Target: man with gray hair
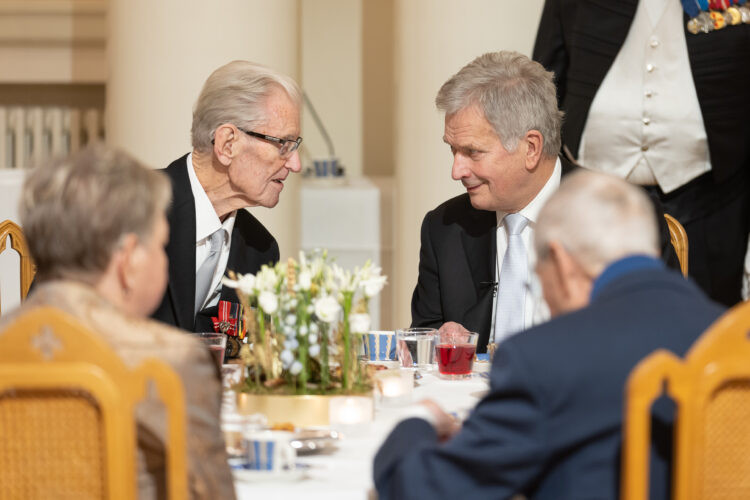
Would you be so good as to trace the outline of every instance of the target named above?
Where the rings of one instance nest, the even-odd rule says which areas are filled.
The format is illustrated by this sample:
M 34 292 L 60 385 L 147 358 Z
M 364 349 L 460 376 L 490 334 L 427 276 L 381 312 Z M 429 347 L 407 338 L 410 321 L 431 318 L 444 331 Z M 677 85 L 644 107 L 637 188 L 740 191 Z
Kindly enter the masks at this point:
M 482 55 L 465 66 L 442 86 L 436 98 L 437 108 L 445 113 L 444 141 L 449 145 L 453 155 L 452 178 L 466 187 L 466 193 L 445 202 L 426 215 L 422 224 L 419 276 L 412 300 L 412 326 L 438 327 L 444 330 L 474 331 L 479 333 L 478 351 L 548 318 L 549 314 L 532 278 L 535 255 L 531 243 L 540 208 L 559 185 L 561 176 L 575 167 L 559 158 L 562 113 L 558 108 L 553 76 L 538 63 L 517 52 L 502 51 Z M 666 223 L 662 220 L 662 248 L 670 252 Z
M 553 319 L 500 342 L 490 373 L 490 389 L 457 433 L 457 424 L 434 403 L 425 401 L 424 418 L 405 419 L 393 430 L 374 459 L 374 479 L 380 500 L 480 498 L 506 499 L 518 494 L 537 500 L 617 499 L 619 491 L 619 459 L 625 382 L 634 365 L 656 349 L 668 349 L 681 357 L 699 336 L 723 311 L 723 307 L 710 301 L 699 288 L 659 261 L 658 231 L 649 198 L 641 189 L 609 175 L 583 171 L 568 176 L 539 212 L 534 240 L 538 259 L 536 266 Z M 650 499 L 669 499 L 670 440 L 673 416 L 668 404 L 654 406 L 653 450 Z
M 290 172 L 300 172 L 301 166 L 297 150 L 302 140 L 299 136 L 301 92 L 293 80 L 266 67 L 246 61 L 234 61 L 215 70 L 206 81 L 194 108 L 191 134 L 193 151 L 168 165 L 165 171 L 172 183 L 173 203 L 169 214 L 170 238 L 167 250 L 169 257 L 169 286 L 154 318 L 190 331 L 215 331 L 212 317 L 216 317 L 219 301 L 238 302 L 234 290 L 221 286 L 221 279 L 227 269 L 242 273 L 255 273 L 262 265 L 279 261 L 278 243 L 261 223 L 244 208 L 258 206 L 270 208 L 277 204 L 285 180 Z

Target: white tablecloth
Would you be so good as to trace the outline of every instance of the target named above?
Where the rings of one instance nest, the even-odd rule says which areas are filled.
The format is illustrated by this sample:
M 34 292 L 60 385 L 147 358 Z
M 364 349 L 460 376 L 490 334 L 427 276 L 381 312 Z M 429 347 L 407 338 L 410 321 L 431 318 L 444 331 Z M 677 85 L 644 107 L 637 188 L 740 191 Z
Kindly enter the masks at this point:
M 336 450 L 329 454 L 298 457 L 298 463 L 309 465 L 304 478 L 296 481 L 275 481 L 235 482 L 238 499 L 303 500 L 365 500 L 373 489 L 372 476 L 372 461 L 379 447 L 392 428 L 404 415 L 405 408 L 377 408 L 374 422 L 363 425 L 355 431 L 349 431 L 344 440 L 340 441 Z M 487 390 L 487 380 L 475 374 L 472 379 L 457 381 L 442 380 L 431 374 L 425 374 L 415 389 L 412 400 L 416 402 L 426 398 L 433 399 L 447 411 L 464 414 L 474 407 Z

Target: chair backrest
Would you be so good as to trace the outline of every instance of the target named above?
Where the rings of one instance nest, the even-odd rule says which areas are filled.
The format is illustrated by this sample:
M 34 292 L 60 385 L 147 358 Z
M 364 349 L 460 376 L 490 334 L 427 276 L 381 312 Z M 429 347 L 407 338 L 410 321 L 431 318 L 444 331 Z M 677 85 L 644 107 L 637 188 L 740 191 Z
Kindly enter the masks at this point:
M 750 303 L 741 303 L 723 315 L 702 335 L 683 360 L 666 350 L 656 351 L 639 363 L 629 377 L 626 392 L 621 500 L 645 499 L 648 495 L 650 434 L 650 407 L 655 398 L 661 394 L 666 384 L 667 393 L 677 404 L 673 473 L 673 498 L 679 500 L 750 499 L 750 377 Z
M 153 382 L 166 409 L 168 434 L 166 444 L 167 482 L 169 499 L 183 499 L 187 497 L 185 437 L 185 403 L 181 380 L 167 364 L 150 358 L 134 369 L 128 368 L 103 339 L 82 326 L 73 318 L 57 309 L 45 307 L 31 310 L 22 315 L 0 334 L 0 494 L 4 498 L 78 498 L 131 499 L 136 497 L 136 436 L 135 405 L 146 396 L 148 381 Z
M 670 239 L 678 258 L 683 276 L 687 277 L 688 273 L 688 237 L 686 231 L 679 221 L 670 215 L 668 214 L 664 214 L 670 234 Z
M 17 224 L 10 220 L 6 220 L 0 223 L 0 254 L 6 249 L 6 241 L 9 236 L 11 240 L 11 248 L 15 250 L 20 256 L 20 292 L 21 300 L 25 299 L 34 276 L 35 270 L 28 245 L 21 229 Z

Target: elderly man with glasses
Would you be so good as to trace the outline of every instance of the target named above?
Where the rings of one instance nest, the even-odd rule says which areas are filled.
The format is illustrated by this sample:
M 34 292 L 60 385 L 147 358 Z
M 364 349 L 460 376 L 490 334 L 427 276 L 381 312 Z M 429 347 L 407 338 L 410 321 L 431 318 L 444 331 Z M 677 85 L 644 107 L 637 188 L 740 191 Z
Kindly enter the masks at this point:
M 259 206 L 270 208 L 277 204 L 286 179 L 290 172 L 300 172 L 301 166 L 297 150 L 302 140 L 299 136 L 301 92 L 292 79 L 263 66 L 245 61 L 234 61 L 215 70 L 205 83 L 194 108 L 191 134 L 193 151 L 175 161 L 164 170 L 172 182 L 173 202 L 169 215 L 170 235 L 167 251 L 170 260 L 168 288 L 154 318 L 190 331 L 213 331 L 219 301 L 238 302 L 234 290 L 221 286 L 221 278 L 228 269 L 241 273 L 256 273 L 262 265 L 279 261 L 278 244 L 264 226 L 244 208 Z

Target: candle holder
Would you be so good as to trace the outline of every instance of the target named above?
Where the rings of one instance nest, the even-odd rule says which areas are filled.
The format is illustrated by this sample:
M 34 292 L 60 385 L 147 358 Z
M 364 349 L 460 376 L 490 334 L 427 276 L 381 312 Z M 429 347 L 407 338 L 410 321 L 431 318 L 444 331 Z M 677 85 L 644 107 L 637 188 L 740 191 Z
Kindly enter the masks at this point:
M 376 393 L 380 406 L 391 407 L 409 405 L 411 402 L 414 385 L 414 372 L 407 370 L 386 370 L 375 373 L 375 383 Z
M 330 398 L 329 405 L 329 418 L 331 427 L 343 430 L 351 430 L 363 425 L 372 421 L 374 414 L 374 406 L 372 398 L 353 396 L 336 396 Z

